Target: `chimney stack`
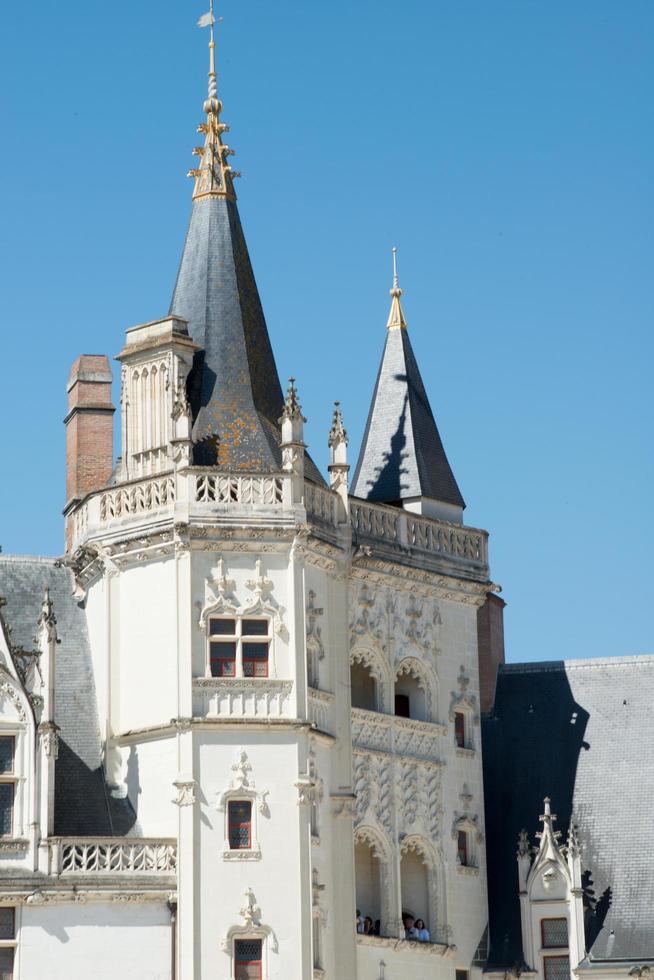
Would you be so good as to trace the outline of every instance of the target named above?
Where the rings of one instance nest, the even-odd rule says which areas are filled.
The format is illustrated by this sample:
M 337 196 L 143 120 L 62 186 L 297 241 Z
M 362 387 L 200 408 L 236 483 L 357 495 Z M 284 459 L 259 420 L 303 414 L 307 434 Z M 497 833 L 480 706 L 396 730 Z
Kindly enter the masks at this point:
M 68 412 L 64 420 L 66 428 L 66 505 L 63 514 L 68 515 L 79 501 L 91 492 L 105 486 L 111 477 L 113 465 L 113 414 L 115 410 L 111 400 L 112 373 L 107 355 L 82 355 L 73 363 L 67 385 L 68 399 Z
M 485 604 L 478 609 L 477 616 L 478 649 L 480 684 L 480 705 L 482 714 L 487 714 L 493 709 L 497 676 L 500 665 L 505 663 L 503 612 L 506 602 L 494 593 L 488 593 Z

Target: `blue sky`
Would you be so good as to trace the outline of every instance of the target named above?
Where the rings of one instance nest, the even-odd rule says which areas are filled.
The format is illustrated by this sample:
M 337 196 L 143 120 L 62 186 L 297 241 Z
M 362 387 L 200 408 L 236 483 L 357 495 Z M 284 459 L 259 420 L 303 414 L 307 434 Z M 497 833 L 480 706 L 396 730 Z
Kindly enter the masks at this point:
M 444 443 L 468 506 L 466 520 L 490 531 L 493 578 L 504 586 L 509 660 L 642 654 L 654 648 L 652 617 L 652 316 L 654 3 L 595 0 L 424 0 L 343 2 L 225 0 L 219 47 L 219 85 L 242 179 L 238 186 L 240 209 L 282 379 L 293 373 L 298 379 L 312 453 L 324 465 L 332 400 L 341 399 L 355 460 L 381 352 L 389 300 L 391 245 L 398 245 L 406 319 Z M 117 354 L 126 328 L 167 312 L 190 207 L 189 169 L 206 87 L 206 35 L 194 26 L 205 0 L 43 3 L 5 5 L 0 43 L 3 152 L 0 156 L 2 327 L 0 539 L 4 552 L 57 554 L 62 546 L 65 385 L 70 364 L 80 352 Z

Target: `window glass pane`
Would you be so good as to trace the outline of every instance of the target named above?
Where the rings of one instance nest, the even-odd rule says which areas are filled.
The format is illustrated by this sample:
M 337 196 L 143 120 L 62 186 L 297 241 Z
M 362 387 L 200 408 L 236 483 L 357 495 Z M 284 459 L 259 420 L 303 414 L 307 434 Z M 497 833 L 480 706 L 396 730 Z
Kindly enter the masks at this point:
M 258 620 L 244 619 L 242 622 L 242 636 L 267 636 L 268 632 L 268 620 Z
M 467 865 L 468 861 L 467 835 L 465 831 L 459 831 L 457 835 L 457 845 L 459 861 L 460 865 Z
M 14 961 L 14 948 L 0 948 L 0 980 L 12 980 L 14 975 L 13 971 Z
M 15 938 L 15 909 L 11 907 L 2 907 L 0 910 L 0 939 L 5 940 Z
M 545 980 L 570 980 L 570 969 L 568 957 L 544 957 L 545 975 Z
M 235 628 L 236 624 L 234 619 L 212 619 L 210 622 L 210 635 L 235 635 Z
M 0 836 L 12 836 L 14 792 L 14 783 L 0 783 Z
M 235 943 L 235 970 L 234 972 L 235 980 L 260 980 L 262 973 L 262 947 L 261 940 L 240 940 Z
M 251 801 L 233 801 L 228 804 L 228 824 L 229 844 L 231 849 L 247 849 L 251 847 Z
M 542 920 L 542 941 L 543 947 L 567 947 L 568 943 L 567 918 L 557 918 L 555 919 L 546 919 Z
M 236 642 L 212 642 L 210 645 L 210 658 L 211 672 L 212 676 L 216 677 L 220 676 L 231 677 L 235 676 L 235 668 L 236 646 Z
M 457 746 L 462 748 L 465 747 L 465 719 L 462 712 L 455 712 L 455 742 Z
M 269 646 L 267 642 L 244 642 L 243 647 L 243 657 L 250 659 L 267 659 Z
M 14 772 L 14 755 L 15 741 L 13 736 L 0 736 L 0 773 L 5 774 Z

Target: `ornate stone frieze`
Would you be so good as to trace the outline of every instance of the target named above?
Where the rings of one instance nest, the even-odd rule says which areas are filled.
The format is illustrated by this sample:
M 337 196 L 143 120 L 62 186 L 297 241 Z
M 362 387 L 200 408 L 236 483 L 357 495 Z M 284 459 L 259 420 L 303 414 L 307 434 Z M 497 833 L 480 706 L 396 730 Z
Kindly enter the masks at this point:
M 197 801 L 195 793 L 196 785 L 196 781 L 190 777 L 179 777 L 173 784 L 177 790 L 177 796 L 172 802 L 180 807 L 193 806 Z

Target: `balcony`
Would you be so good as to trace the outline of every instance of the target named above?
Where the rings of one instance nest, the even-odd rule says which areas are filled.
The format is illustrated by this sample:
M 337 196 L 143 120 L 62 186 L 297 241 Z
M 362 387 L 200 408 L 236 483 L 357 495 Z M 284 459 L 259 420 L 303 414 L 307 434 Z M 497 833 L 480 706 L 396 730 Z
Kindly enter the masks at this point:
M 447 729 L 445 725 L 415 720 L 352 707 L 352 737 L 355 748 L 379 751 L 394 755 L 426 760 L 432 764 L 440 764 L 440 737 L 446 733 Z
M 76 838 L 64 837 L 48 839 L 49 857 L 49 873 L 60 877 L 109 876 L 139 875 L 148 878 L 175 878 L 177 869 L 177 841 L 169 838 Z
M 127 530 L 131 533 L 141 528 L 170 528 L 173 523 L 210 523 L 216 516 L 272 524 L 295 523 L 297 503 L 293 498 L 293 478 L 289 473 L 253 474 L 222 473 L 212 469 L 188 468 L 118 485 L 89 495 L 70 515 L 72 551 L 99 536 Z M 358 544 L 372 544 L 380 556 L 412 562 L 434 570 L 453 573 L 461 578 L 485 582 L 488 578 L 487 533 L 482 530 L 419 516 L 398 508 L 350 499 L 350 517 L 353 535 Z M 319 534 L 321 529 L 331 535 L 338 529 L 342 506 L 337 493 L 305 480 L 303 503 L 308 520 Z

